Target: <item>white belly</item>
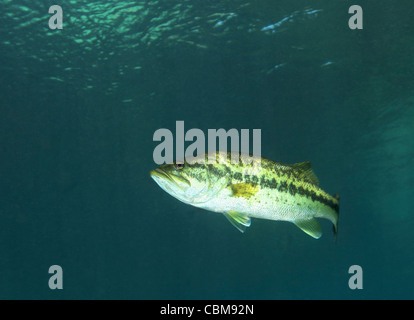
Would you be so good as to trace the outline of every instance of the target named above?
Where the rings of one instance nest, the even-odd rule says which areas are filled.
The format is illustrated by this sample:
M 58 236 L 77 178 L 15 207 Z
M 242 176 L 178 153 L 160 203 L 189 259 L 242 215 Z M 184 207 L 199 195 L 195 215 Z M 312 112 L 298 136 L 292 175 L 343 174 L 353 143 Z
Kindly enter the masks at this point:
M 222 213 L 232 211 L 244 214 L 250 217 L 273 220 L 293 221 L 297 219 L 309 218 L 314 216 L 314 213 L 310 211 L 307 207 L 299 207 L 292 199 L 289 201 L 283 198 L 278 199 L 276 194 L 272 197 L 258 197 L 248 199 L 241 197 L 234 197 L 223 195 L 214 198 L 207 202 L 195 205 L 196 206 L 210 211 Z

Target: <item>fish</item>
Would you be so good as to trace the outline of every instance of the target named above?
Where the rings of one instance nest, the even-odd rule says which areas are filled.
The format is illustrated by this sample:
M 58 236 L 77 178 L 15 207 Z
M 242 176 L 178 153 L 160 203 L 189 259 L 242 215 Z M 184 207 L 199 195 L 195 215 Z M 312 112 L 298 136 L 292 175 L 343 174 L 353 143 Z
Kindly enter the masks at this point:
M 265 158 L 237 152 L 214 151 L 197 156 L 188 157 L 170 164 L 164 164 L 149 173 L 151 178 L 166 192 L 183 203 L 214 212 L 221 213 L 227 218 L 232 225 L 242 232 L 251 226 L 251 218 L 291 222 L 313 238 L 318 239 L 322 236 L 322 228 L 317 218 L 323 218 L 329 220 L 333 225 L 334 234 L 336 238 L 338 228 L 339 206 L 339 195 L 332 196 L 320 188 L 318 179 L 311 167 L 311 162 L 304 162 L 287 165 Z

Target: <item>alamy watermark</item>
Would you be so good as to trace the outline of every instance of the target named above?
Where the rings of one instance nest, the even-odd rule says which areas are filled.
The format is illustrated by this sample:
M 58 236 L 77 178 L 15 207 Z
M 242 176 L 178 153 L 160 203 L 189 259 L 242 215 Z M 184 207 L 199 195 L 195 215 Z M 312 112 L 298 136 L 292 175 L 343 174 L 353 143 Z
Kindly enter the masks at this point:
M 159 165 L 166 163 L 169 164 L 174 163 L 174 140 L 175 142 L 175 158 L 178 160 L 185 160 L 191 163 L 205 163 L 206 143 L 207 142 L 208 163 L 212 163 L 217 161 L 215 152 L 231 150 L 231 163 L 236 164 L 240 161 L 239 153 L 243 154 L 242 161 L 246 164 L 250 164 L 255 158 L 255 163 L 260 162 L 261 154 L 261 129 L 253 129 L 252 140 L 252 145 L 253 155 L 249 154 L 250 146 L 250 129 L 244 129 L 238 130 L 234 128 L 228 130 L 222 129 L 208 129 L 207 134 L 207 141 L 204 133 L 201 129 L 193 128 L 185 132 L 184 121 L 176 121 L 175 140 L 173 133 L 168 129 L 162 128 L 155 131 L 152 140 L 161 142 L 155 148 L 153 154 L 154 162 Z M 185 142 L 192 142 L 185 150 Z M 230 148 L 228 150 L 227 141 L 230 137 Z M 218 161 L 226 161 L 221 156 Z M 217 138 L 218 140 L 218 149 L 217 146 Z
M 49 13 L 54 15 L 50 17 L 49 22 L 49 28 L 53 30 L 56 29 L 63 29 L 63 11 L 61 6 L 57 5 L 52 5 L 49 9 Z
M 363 11 L 360 5 L 353 5 L 349 8 L 348 12 L 349 14 L 353 14 L 350 18 L 348 22 L 348 25 L 351 30 L 359 29 L 363 29 Z
M 349 14 L 353 14 L 348 21 L 348 25 L 351 30 L 359 29 L 363 29 L 363 12 L 361 6 L 357 5 L 353 5 L 349 7 L 348 12 Z M 53 5 L 49 7 L 49 13 L 54 15 L 49 19 L 49 28 L 53 30 L 58 29 L 63 29 L 63 11 L 61 6 L 57 5 Z M 263 28 L 262 30 L 274 29 L 277 26 L 282 22 L 290 19 L 287 17 L 277 23 Z M 318 12 L 323 10 L 315 10 L 307 12 L 308 14 Z
M 349 278 L 348 285 L 351 290 L 359 289 L 359 290 L 363 289 L 363 271 L 361 266 L 357 265 L 351 265 L 348 270 L 348 273 L 353 275 Z
M 61 266 L 59 265 L 53 265 L 49 267 L 48 273 L 53 275 L 49 278 L 48 285 L 51 290 L 59 289 L 63 289 L 63 271 Z

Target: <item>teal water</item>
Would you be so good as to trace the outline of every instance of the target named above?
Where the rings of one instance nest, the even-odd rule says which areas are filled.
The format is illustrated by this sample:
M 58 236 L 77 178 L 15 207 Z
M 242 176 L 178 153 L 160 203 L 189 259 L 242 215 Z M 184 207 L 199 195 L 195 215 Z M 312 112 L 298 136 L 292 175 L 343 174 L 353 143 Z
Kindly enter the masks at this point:
M 410 1 L 358 1 L 364 12 L 363 30 L 350 30 L 348 24 L 350 3 L 343 1 L 249 1 L 245 0 L 151 1 L 67 1 L 63 2 L 63 30 L 50 30 L 48 9 L 55 1 L 1 1 L 0 33 L 0 299 L 413 299 L 414 268 L 414 170 L 414 110 L 413 7 Z M 221 215 L 207 212 L 182 204 L 161 190 L 150 178 L 149 171 L 155 168 L 153 132 L 165 127 L 174 132 L 176 120 L 184 120 L 186 128 L 262 129 L 262 155 L 285 164 L 310 160 L 324 190 L 341 195 L 339 230 L 336 244 L 329 223 L 322 220 L 324 236 L 315 241 L 291 224 L 254 219 L 246 233 L 241 234 Z M 48 285 L 50 266 L 58 264 L 63 268 L 63 290 L 51 290 Z M 351 290 L 348 285 L 351 265 L 360 265 L 363 270 L 363 290 Z

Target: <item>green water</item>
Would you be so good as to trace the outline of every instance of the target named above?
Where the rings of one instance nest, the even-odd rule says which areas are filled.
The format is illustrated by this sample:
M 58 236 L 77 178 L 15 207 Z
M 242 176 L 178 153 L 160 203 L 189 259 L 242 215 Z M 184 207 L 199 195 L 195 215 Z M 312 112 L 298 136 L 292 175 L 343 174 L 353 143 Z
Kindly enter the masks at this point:
M 412 22 L 414 8 L 410 1 L 358 1 L 363 10 L 363 30 L 350 30 L 348 24 L 350 3 L 343 1 L 234 1 L 66 1 L 60 4 L 63 10 L 63 30 L 51 30 L 48 26 L 50 1 L 1 1 L 0 35 L 0 299 L 360 299 L 413 298 L 414 266 L 413 160 L 414 152 L 414 26 Z M 324 236 L 315 241 L 291 224 L 253 219 L 251 227 L 242 235 L 222 216 L 182 204 L 161 190 L 150 178 L 149 171 L 155 168 L 153 133 L 164 127 L 174 132 L 177 120 L 185 121 L 185 129 L 198 128 L 206 132 L 210 128 L 262 129 L 262 156 L 284 163 L 311 161 L 323 189 L 341 196 L 338 240 L 335 244 L 330 223 L 322 221 Z M 60 265 L 63 270 L 63 290 L 51 290 L 48 285 L 51 265 Z M 348 285 L 351 265 L 360 265 L 363 270 L 363 290 L 351 290 Z

